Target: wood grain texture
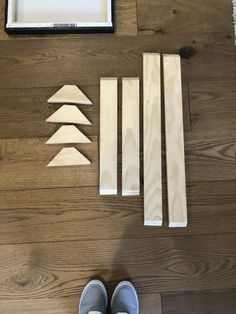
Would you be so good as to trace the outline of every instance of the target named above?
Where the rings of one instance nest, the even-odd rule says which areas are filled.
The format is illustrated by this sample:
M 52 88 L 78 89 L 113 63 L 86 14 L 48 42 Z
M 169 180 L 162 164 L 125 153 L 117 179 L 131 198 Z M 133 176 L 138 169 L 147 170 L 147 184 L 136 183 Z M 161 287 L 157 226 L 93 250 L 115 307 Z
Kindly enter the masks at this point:
M 48 99 L 48 103 L 66 103 L 77 104 L 92 105 L 92 103 L 76 85 L 64 85 L 64 86 Z
M 160 228 L 143 228 L 143 196 L 130 197 L 129 201 L 120 195 L 106 198 L 98 196 L 97 187 L 67 188 L 8 191 L 0 191 L 1 226 L 0 231 L 0 244 L 32 242 L 38 242 L 106 240 L 113 238 L 120 239 L 125 237 L 134 239 L 139 238 L 143 239 L 164 236 L 176 236 L 180 235 L 191 236 L 203 234 L 235 233 L 236 215 L 235 209 L 236 203 L 235 191 L 236 187 L 236 181 L 224 181 L 220 182 L 202 182 L 187 185 L 190 226 L 186 228 L 168 228 L 167 219 L 167 195 L 164 189 L 164 226 Z
M 193 2 L 184 0 L 178 0 L 174 2 L 170 0 L 162 0 L 158 1 L 152 0 L 137 0 L 138 14 L 138 28 L 141 32 L 145 31 L 150 33 L 175 34 L 184 34 L 205 33 L 229 32 L 232 33 L 233 29 L 232 24 L 232 20 L 230 17 L 232 14 L 232 0 L 227 0 L 223 2 L 220 0 L 197 0 Z
M 100 83 L 100 150 L 100 195 L 112 195 L 117 194 L 117 151 L 118 139 L 117 141 L 118 133 L 118 120 L 117 116 L 118 106 L 118 82 L 117 78 L 101 78 Z
M 77 106 L 73 105 L 64 105 L 60 108 L 47 119 L 46 122 L 55 123 L 69 123 L 74 124 L 91 125 L 91 123 L 78 108 Z
M 164 294 L 162 295 L 163 305 L 163 314 L 193 314 L 198 313 L 205 314 L 209 313 L 220 314 L 222 313 L 227 314 L 232 314 L 236 312 L 236 290 L 212 290 L 210 291 L 177 293 Z
M 139 295 L 140 309 L 140 313 L 147 314 L 162 314 L 162 309 L 161 294 L 146 294 L 142 295 Z
M 189 290 L 230 289 L 236 286 L 236 271 L 234 267 L 236 255 L 235 240 L 236 234 L 220 235 L 215 235 L 188 237 L 164 237 L 141 239 L 121 239 L 51 243 L 12 245 L 1 246 L 0 273 L 1 278 L 0 295 L 0 300 L 24 300 L 28 298 L 36 299 L 69 297 L 80 294 L 85 284 L 93 276 L 101 276 L 108 285 L 108 289 L 114 283 L 126 278 L 132 278 L 139 294 L 151 294 L 160 292 L 183 291 Z
M 69 83 L 80 86 L 89 85 L 98 85 L 101 76 L 105 77 L 114 76 L 114 73 L 117 77 L 132 76 L 142 77 L 142 55 L 143 51 L 149 52 L 156 52 L 161 49 L 167 53 L 176 53 L 180 48 L 187 47 L 193 47 L 196 53 L 192 58 L 183 60 L 183 75 L 186 81 L 198 81 L 221 80 L 225 79 L 229 80 L 236 76 L 235 61 L 235 46 L 231 39 L 227 37 L 227 34 L 203 34 L 196 37 L 193 35 L 179 35 L 176 40 L 176 35 L 160 36 L 149 36 L 101 37 L 98 41 L 97 37 L 84 37 L 79 40 L 67 38 L 65 44 L 64 40 L 53 39 L 43 40 L 33 40 L 25 41 L 23 46 L 21 40 L 15 41 L 1 41 L 0 60 L 1 71 L 0 84 L 1 88 L 20 88 L 62 86 Z M 58 76 L 58 71 L 63 74 Z
M 72 166 L 76 166 L 89 165 L 90 163 L 90 161 L 82 154 L 76 149 L 73 147 L 66 147 L 68 148 L 63 148 L 50 162 L 47 166 L 48 167 L 57 167 Z
M 181 63 L 179 55 L 163 55 L 163 61 L 164 85 L 164 97 L 165 101 L 164 105 L 165 111 L 165 124 L 166 152 L 167 174 L 168 203 L 169 223 L 170 227 L 187 227 L 187 212 L 186 189 L 185 162 L 184 144 L 183 125 L 182 91 Z
M 47 140 L 46 144 L 65 144 L 91 143 L 91 142 L 78 128 L 73 125 L 62 125 L 57 131 L 51 138 Z
M 28 314 L 30 313 L 39 314 L 43 312 L 45 314 L 77 314 L 78 312 L 79 296 L 71 296 L 73 297 L 61 298 L 53 298 L 45 299 L 33 300 L 29 298 L 25 300 L 12 300 L 0 301 L 0 311 L 5 314 L 10 314 L 14 313 L 23 314 Z
M 77 167 L 50 169 L 46 167 L 48 163 L 60 150 L 62 146 L 52 145 L 45 145 L 46 138 L 41 138 L 1 140 L 0 143 L 1 158 L 0 169 L 1 174 L 0 183 L 0 190 L 21 189 L 27 189 L 61 187 L 84 186 L 98 186 L 98 181 L 97 177 L 98 169 L 98 146 L 97 137 L 90 138 L 93 142 L 85 148 L 84 144 L 74 146 L 91 161 L 92 165 L 88 167 L 86 166 L 82 169 L 81 167 Z
M 139 148 L 140 122 L 139 105 L 140 107 L 139 84 L 139 78 L 123 78 L 122 81 L 122 195 L 139 195 L 140 191 L 140 152 Z
M 161 151 L 161 90 L 160 55 L 156 54 L 144 53 L 143 58 L 143 140 L 144 170 L 144 224 L 148 226 L 162 226 L 162 184 Z

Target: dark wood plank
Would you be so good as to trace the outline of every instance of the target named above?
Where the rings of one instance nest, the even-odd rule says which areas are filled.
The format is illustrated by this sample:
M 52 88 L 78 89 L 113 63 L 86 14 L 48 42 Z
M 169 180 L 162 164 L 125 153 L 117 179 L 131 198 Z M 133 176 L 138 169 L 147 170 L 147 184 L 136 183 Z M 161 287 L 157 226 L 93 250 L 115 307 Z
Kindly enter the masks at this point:
M 139 295 L 140 309 L 140 313 L 145 314 L 162 314 L 162 307 L 161 298 L 161 294 L 142 294 L 144 295 Z
M 138 29 L 142 32 L 168 34 L 184 34 L 205 33 L 228 32 L 232 33 L 233 29 L 232 18 L 232 1 L 230 0 L 223 1 L 219 0 L 198 0 L 194 1 L 182 0 L 173 1 L 169 0 L 137 0 L 138 10 Z
M 0 190 L 17 189 L 51 188 L 55 187 L 78 186 L 97 186 L 98 182 L 98 148 L 97 137 L 91 137 L 92 144 L 83 144 L 74 146 L 77 148 L 93 163 L 87 166 L 71 167 L 66 167 L 46 168 L 47 165 L 64 146 L 62 145 L 45 145 L 46 138 L 43 138 L 0 140 L 0 147 L 1 157 L 0 170 L 1 174 L 0 181 Z
M 235 232 L 236 218 L 236 198 L 235 194 L 236 186 L 236 181 L 228 181 L 224 182 L 204 182 L 187 185 L 187 191 L 189 222 L 188 228 L 178 228 L 173 229 L 167 227 L 167 209 L 166 192 L 164 188 L 164 228 L 148 228 L 143 226 L 143 197 L 132 197 L 128 199 L 121 196 L 103 197 L 98 196 L 98 188 L 76 188 L 23 191 L 8 191 L 0 192 L 0 210 L 1 214 L 0 227 L 0 244 L 34 242 L 69 241 L 81 240 L 86 241 L 96 240 L 131 238 L 139 238 L 144 239 L 150 237 L 187 235 L 191 236 L 201 234 L 210 234 L 231 233 Z
M 1 284 L 0 289 L 0 300 L 55 298 L 67 297 L 80 294 L 85 284 L 94 276 L 102 277 L 108 284 L 108 288 L 113 288 L 118 281 L 131 278 L 140 294 L 151 294 L 160 292 L 219 289 L 233 289 L 236 284 L 236 271 L 235 267 L 236 251 L 235 243 L 236 234 L 222 235 L 215 235 L 187 237 L 183 236 L 175 237 L 162 237 L 142 239 L 118 239 L 87 241 L 33 244 L 1 246 L 0 269 Z
M 136 0 L 115 0 L 116 24 L 116 30 L 114 35 L 106 34 L 108 35 L 95 35 L 98 36 L 105 36 L 112 37 L 115 35 L 121 36 L 130 35 L 137 35 L 137 15 Z M 58 38 L 78 38 L 84 37 L 87 35 L 75 34 L 63 34 L 59 35 L 55 34 L 51 35 L 48 34 L 44 35 L 9 35 L 4 31 L 5 19 L 5 0 L 0 0 L 0 40 L 19 40 L 37 39 L 37 40 L 41 39 L 43 40 L 57 37 Z M 89 35 L 90 37 L 93 35 Z
M 235 119 L 236 109 L 236 81 L 227 81 L 220 80 L 222 81 L 197 82 L 192 82 L 189 84 L 191 109 L 191 115 L 200 115 L 219 114 L 223 115 L 227 113 L 232 115 Z
M 39 299 L 37 300 L 28 298 L 24 300 L 8 300 L 0 301 L 0 312 L 6 314 L 11 314 L 15 313 L 22 314 L 29 314 L 31 313 L 38 314 L 42 313 L 47 314 L 78 314 L 79 302 L 79 296 L 75 296 L 63 298 L 59 298 Z
M 191 81 L 202 81 L 230 79 L 236 75 L 235 60 L 235 50 L 232 39 L 227 38 L 227 34 L 219 34 L 209 35 L 207 34 L 196 37 L 188 35 L 178 36 L 177 38 L 173 35 L 158 37 L 154 36 L 148 36 L 114 37 L 110 38 L 104 37 L 99 38 L 94 37 L 75 39 L 69 39 L 33 40 L 25 41 L 23 46 L 22 41 L 1 41 L 0 59 L 1 73 L 0 82 L 1 88 L 19 88 L 60 86 L 66 84 L 89 85 L 98 85 L 100 76 L 142 76 L 142 53 L 145 51 L 158 51 L 161 49 L 166 53 L 177 53 L 181 47 L 192 46 L 196 49 L 196 55 L 190 59 L 184 59 L 182 63 L 183 75 L 184 82 Z
M 55 93 L 61 86 L 54 86 L 56 87 L 34 88 L 28 88 L 0 89 L 0 138 L 19 138 L 23 137 L 27 138 L 36 137 L 50 137 L 59 128 L 60 124 L 45 123 L 45 120 L 58 109 L 62 105 L 51 104 L 47 104 L 47 99 Z M 84 132 L 87 135 L 98 135 L 99 123 L 99 86 L 80 86 L 81 90 L 86 94 L 93 103 L 93 106 L 84 106 L 80 105 L 79 107 L 91 122 L 93 126 L 79 126 L 80 130 Z
M 178 293 L 162 294 L 163 310 L 163 314 L 193 314 L 197 313 L 206 314 L 231 314 L 236 313 L 236 290 L 221 290 L 217 291 L 192 292 Z

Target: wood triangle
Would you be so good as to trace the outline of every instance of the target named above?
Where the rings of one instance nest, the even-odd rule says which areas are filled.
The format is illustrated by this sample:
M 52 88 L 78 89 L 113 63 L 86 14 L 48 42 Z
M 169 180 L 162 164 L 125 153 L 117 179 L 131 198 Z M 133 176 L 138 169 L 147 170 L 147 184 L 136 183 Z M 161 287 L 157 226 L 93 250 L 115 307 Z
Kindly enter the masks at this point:
M 83 155 L 76 149 L 74 147 L 70 147 L 68 148 L 63 148 L 54 158 L 47 166 L 48 167 L 71 166 L 86 165 L 88 165 L 92 163 Z
M 78 108 L 74 105 L 64 105 L 59 109 L 46 120 L 46 122 L 57 123 L 67 123 L 78 124 L 91 125 L 91 123 Z
M 48 99 L 48 103 L 70 103 L 77 104 L 92 105 L 92 103 L 76 85 L 65 85 L 57 92 L 50 98 Z
M 73 125 L 62 125 L 58 131 L 45 143 L 48 144 L 63 144 L 82 143 L 91 143 L 91 141 L 77 128 Z

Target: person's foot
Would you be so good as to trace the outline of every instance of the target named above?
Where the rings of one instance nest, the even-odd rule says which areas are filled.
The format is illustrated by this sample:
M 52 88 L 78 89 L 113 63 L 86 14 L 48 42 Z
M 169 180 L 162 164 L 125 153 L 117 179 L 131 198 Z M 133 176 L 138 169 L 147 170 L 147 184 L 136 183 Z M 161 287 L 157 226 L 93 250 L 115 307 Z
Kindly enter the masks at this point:
M 122 281 L 124 282 L 119 283 L 117 287 L 115 289 L 112 298 L 111 302 L 112 314 L 139 314 L 139 303 L 137 293 L 132 283 L 127 281 Z
M 91 280 L 85 287 L 82 293 L 80 301 L 79 310 L 79 314 L 106 314 L 107 310 L 108 298 L 106 289 L 104 285 L 101 281 L 97 280 Z

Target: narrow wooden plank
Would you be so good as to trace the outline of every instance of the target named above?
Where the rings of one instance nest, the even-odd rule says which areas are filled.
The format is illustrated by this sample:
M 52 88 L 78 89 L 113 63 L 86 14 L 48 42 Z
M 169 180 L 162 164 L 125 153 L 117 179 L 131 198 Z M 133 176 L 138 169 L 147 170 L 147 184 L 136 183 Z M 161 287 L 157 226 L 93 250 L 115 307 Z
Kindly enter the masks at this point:
M 162 314 L 162 307 L 161 294 L 155 293 L 157 294 L 149 294 L 139 295 L 140 309 L 140 313 L 145 314 Z
M 73 147 L 66 147 L 68 148 L 63 148 L 53 159 L 47 166 L 48 167 L 57 167 L 70 166 L 74 166 L 89 165 L 90 163 L 90 161 L 75 148 Z
M 57 131 L 49 140 L 47 140 L 46 144 L 50 145 L 53 144 L 66 144 L 87 143 L 91 143 L 91 142 L 78 128 L 73 125 L 62 125 Z
M 139 126 L 140 122 L 139 107 L 140 103 L 139 94 L 139 78 L 123 78 L 122 83 L 122 195 L 139 195 L 140 191 L 140 163 L 139 138 L 140 130 Z
M 168 199 L 169 225 L 171 227 L 187 227 L 187 214 L 186 191 L 185 166 L 184 155 L 183 119 L 182 97 L 181 74 L 181 68 L 180 57 L 177 55 L 163 55 L 164 81 L 165 115 L 166 158 L 167 164 L 167 177 Z
M 162 295 L 163 305 L 163 314 L 186 314 L 184 313 L 192 314 L 199 313 L 206 314 L 204 313 L 225 314 L 231 314 L 236 313 L 236 289 L 232 290 L 217 290 L 204 291 L 172 293 L 164 294 Z
M 73 105 L 64 105 L 60 108 L 47 119 L 46 122 L 55 123 L 67 123 L 76 124 L 91 125 L 91 123 L 78 108 L 77 106 Z
M 24 300 L 28 298 L 35 299 L 70 297 L 74 295 L 79 296 L 84 286 L 91 277 L 101 276 L 109 287 L 114 283 L 128 277 L 132 279 L 139 294 L 150 294 L 162 292 L 218 289 L 230 289 L 236 286 L 236 271 L 235 267 L 236 249 L 235 244 L 236 234 L 212 234 L 214 235 L 189 237 L 184 236 L 174 237 L 161 237 L 142 239 L 110 239 L 103 240 L 51 243 L 12 245 L 1 246 L 0 273 L 1 282 L 0 289 L 0 300 Z M 93 218 L 91 229 L 95 224 Z
M 66 188 L 50 189 L 0 191 L 1 226 L 0 231 L 0 244 L 8 244 L 29 242 L 66 241 L 82 240 L 86 241 L 95 240 L 104 240 L 112 238 L 120 239 L 125 238 L 142 238 L 166 236 L 170 235 L 175 236 L 183 235 L 188 236 L 203 234 L 228 233 L 235 233 L 236 215 L 236 197 L 235 193 L 236 187 L 236 181 L 225 181 L 221 182 L 201 182 L 187 185 L 189 210 L 191 222 L 188 228 L 168 228 L 166 219 L 163 228 L 143 228 L 143 196 L 130 197 L 128 203 L 126 198 L 119 195 L 107 198 L 98 196 L 97 187 Z M 163 206 L 164 212 L 167 212 L 166 190 L 163 194 L 164 201 Z M 71 176 L 76 175 L 75 179 L 80 182 L 77 173 L 69 172 Z M 83 171 L 85 178 L 88 174 Z M 68 181 L 65 170 L 64 175 Z M 63 180 L 63 174 L 59 179 Z
M 117 125 L 118 95 L 118 82 L 117 78 L 101 78 L 100 83 L 100 195 L 112 195 L 117 194 L 117 138 L 118 134 Z
M 162 226 L 162 181 L 161 158 L 161 89 L 160 66 L 160 55 L 156 54 L 144 53 L 143 58 L 143 120 L 144 130 L 143 134 L 144 156 L 144 225 L 151 226 Z

